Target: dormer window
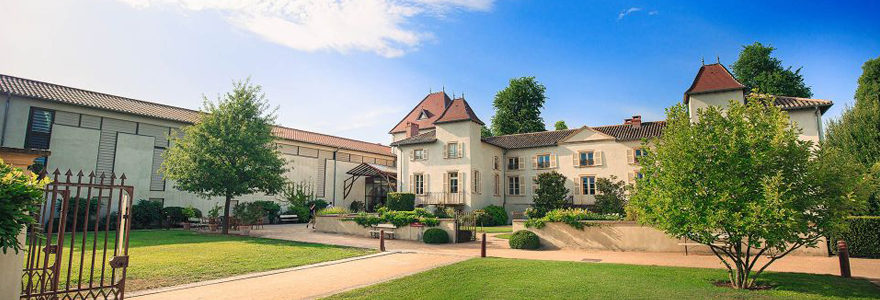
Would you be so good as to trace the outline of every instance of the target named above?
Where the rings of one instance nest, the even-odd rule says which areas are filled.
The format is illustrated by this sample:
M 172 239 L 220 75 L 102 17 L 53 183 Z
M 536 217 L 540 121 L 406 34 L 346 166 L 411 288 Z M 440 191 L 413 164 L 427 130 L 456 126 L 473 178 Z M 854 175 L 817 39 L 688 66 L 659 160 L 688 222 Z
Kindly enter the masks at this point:
M 428 113 L 426 110 L 422 110 L 417 119 L 417 120 L 421 120 L 429 118 Z

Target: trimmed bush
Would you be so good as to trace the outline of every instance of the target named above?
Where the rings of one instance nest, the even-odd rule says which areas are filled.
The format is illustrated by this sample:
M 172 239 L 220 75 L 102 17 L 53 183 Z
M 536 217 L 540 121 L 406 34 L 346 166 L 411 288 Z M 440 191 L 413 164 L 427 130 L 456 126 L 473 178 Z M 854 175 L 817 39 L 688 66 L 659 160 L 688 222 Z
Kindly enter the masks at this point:
M 846 220 L 848 224 L 848 229 L 841 234 L 841 238 L 846 241 L 850 256 L 854 257 L 873 258 L 880 258 L 880 216 L 858 216 L 856 217 L 851 217 Z
M 281 206 L 277 202 L 273 201 L 265 200 L 259 201 L 253 201 L 254 204 L 261 207 L 270 224 L 276 223 L 279 218 L 281 210 Z
M 309 221 L 310 219 L 310 212 L 308 207 L 300 206 L 289 206 L 287 210 L 283 213 L 285 214 L 292 215 L 296 215 L 298 216 L 298 220 L 297 222 L 301 223 L 305 223 Z
M 482 210 L 486 213 L 477 221 L 484 226 L 496 226 L 507 225 L 508 217 L 507 212 L 502 207 L 494 205 L 489 205 Z
M 160 227 L 163 219 L 163 214 L 162 203 L 159 201 L 152 201 L 142 199 L 132 206 L 132 227 L 136 229 L 156 228 Z
M 171 207 L 166 207 L 162 209 L 164 215 L 166 219 L 170 220 L 172 226 L 176 226 L 183 222 L 188 220 L 187 214 L 183 211 L 190 208 L 188 208 L 173 206 L 169 206 Z M 201 218 L 202 214 L 200 210 L 193 208 L 191 208 L 194 212 L 196 218 Z
M 449 237 L 447 232 L 441 229 L 437 228 L 429 228 L 424 232 L 423 237 L 423 241 L 428 244 L 444 244 L 449 242 Z
M 519 230 L 511 235 L 509 240 L 509 244 L 510 248 L 515 249 L 527 249 L 532 250 L 540 248 L 540 242 L 538 236 L 534 233 L 530 231 L 524 230 Z
M 347 209 L 343 207 L 329 207 L 331 208 L 326 208 L 317 212 L 316 214 L 320 216 L 331 215 L 343 215 L 351 213 L 350 210 Z
M 414 209 L 415 199 L 415 194 L 411 193 L 401 193 L 393 192 L 389 194 L 388 192 L 386 205 L 389 210 L 398 211 L 411 211 Z

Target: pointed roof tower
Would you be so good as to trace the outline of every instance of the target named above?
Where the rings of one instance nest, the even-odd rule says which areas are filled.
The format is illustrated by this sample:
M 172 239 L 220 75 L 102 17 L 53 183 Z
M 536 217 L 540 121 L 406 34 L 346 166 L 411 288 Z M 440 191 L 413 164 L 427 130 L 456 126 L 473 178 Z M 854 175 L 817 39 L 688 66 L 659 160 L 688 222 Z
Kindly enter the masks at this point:
M 436 92 L 430 93 L 420 102 L 399 122 L 389 131 L 389 134 L 400 133 L 406 132 L 407 128 L 407 124 L 414 123 L 418 125 L 419 129 L 423 129 L 434 128 L 434 123 L 445 111 L 451 105 L 452 101 L 445 91 Z
M 697 94 L 737 90 L 744 90 L 747 88 L 738 81 L 733 76 L 726 67 L 719 63 L 702 65 L 689 89 L 684 93 L 684 102 L 687 103 L 690 95 Z
M 452 101 L 451 103 L 439 118 L 433 123 L 436 124 L 463 121 L 472 121 L 481 125 L 485 125 L 476 115 L 464 98 L 459 98 Z

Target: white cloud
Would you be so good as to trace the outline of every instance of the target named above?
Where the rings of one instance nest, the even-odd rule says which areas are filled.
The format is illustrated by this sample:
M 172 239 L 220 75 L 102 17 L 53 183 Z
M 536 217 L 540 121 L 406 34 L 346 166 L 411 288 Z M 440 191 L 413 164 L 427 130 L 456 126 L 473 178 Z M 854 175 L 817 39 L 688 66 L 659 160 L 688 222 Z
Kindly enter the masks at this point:
M 494 0 L 250 0 L 118 0 L 140 9 L 160 7 L 174 7 L 188 11 L 216 11 L 221 13 L 229 23 L 259 36 L 271 42 L 302 51 L 334 50 L 343 53 L 354 51 L 373 52 L 386 57 L 397 57 L 415 49 L 424 41 L 431 37 L 431 33 L 409 28 L 418 16 L 439 16 L 455 10 L 483 11 L 490 10 Z
M 636 7 L 630 7 L 632 8 L 625 9 L 621 11 L 618 15 L 618 21 L 633 13 L 643 10 L 642 8 Z

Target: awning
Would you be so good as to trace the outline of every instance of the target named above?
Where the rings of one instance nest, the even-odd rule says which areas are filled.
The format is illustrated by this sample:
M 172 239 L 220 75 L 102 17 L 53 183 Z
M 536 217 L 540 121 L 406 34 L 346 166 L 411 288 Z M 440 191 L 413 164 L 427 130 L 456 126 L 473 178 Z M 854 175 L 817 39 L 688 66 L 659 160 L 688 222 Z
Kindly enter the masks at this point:
M 396 170 L 395 168 L 382 165 L 367 163 L 362 163 L 347 172 L 346 173 L 350 175 L 363 176 L 371 176 L 392 177 L 396 177 Z

